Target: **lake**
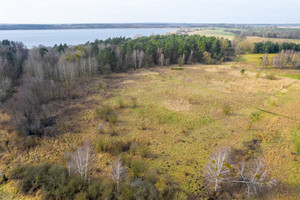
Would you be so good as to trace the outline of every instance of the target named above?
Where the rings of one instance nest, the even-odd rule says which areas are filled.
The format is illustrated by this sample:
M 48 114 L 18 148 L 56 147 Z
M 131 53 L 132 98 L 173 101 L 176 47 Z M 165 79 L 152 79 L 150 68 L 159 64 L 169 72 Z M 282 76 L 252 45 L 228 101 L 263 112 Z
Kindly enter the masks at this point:
M 147 29 L 141 28 L 139 29 L 67 29 L 63 30 L 59 29 L 51 30 L 10 30 L 0 31 L 0 40 L 7 39 L 13 41 L 17 41 L 22 42 L 29 48 L 36 46 L 42 45 L 49 46 L 53 46 L 56 44 L 65 43 L 69 45 L 85 44 L 88 41 L 92 42 L 96 39 L 104 40 L 109 38 L 120 37 L 120 36 L 125 37 L 133 37 L 136 35 L 140 34 L 144 36 L 149 36 L 153 34 L 162 34 L 176 30 L 174 29 L 161 29 L 149 28 Z

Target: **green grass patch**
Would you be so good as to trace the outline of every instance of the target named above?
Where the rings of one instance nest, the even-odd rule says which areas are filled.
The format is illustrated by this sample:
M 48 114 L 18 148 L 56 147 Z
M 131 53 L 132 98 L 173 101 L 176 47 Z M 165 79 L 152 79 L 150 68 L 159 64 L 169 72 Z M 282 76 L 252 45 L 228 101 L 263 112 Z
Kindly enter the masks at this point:
M 294 79 L 300 80 L 300 74 L 287 74 L 283 75 L 280 76 L 282 76 Z
M 241 60 L 236 62 L 245 62 L 253 64 L 259 66 L 260 64 L 260 58 L 261 58 L 266 54 L 247 54 L 240 56 L 236 59 Z M 273 56 L 278 55 L 276 54 L 268 54 L 269 58 L 269 63 L 271 63 Z
M 243 56 L 239 56 L 235 58 L 235 62 L 242 62 L 247 61 L 245 57 Z
M 296 154 L 299 155 L 300 155 L 300 129 L 297 129 L 297 130 L 293 132 L 293 146 L 295 147 L 293 147 Z
M 184 68 L 180 67 L 175 67 L 171 68 L 171 70 L 184 70 Z

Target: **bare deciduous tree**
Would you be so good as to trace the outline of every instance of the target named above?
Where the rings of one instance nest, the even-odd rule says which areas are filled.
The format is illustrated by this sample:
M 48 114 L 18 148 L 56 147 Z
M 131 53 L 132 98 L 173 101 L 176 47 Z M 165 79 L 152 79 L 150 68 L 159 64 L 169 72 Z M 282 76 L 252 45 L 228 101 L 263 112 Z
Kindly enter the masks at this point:
M 122 162 L 120 157 L 118 157 L 115 162 L 111 165 L 111 176 L 114 181 L 116 181 L 117 185 L 117 193 L 119 193 L 119 185 L 121 180 L 126 176 L 126 172 L 127 172 L 126 168 L 122 166 Z
M 269 59 L 268 54 L 265 54 L 262 58 L 261 65 L 264 66 L 269 66 Z
M 133 50 L 132 55 L 132 57 L 134 65 L 134 69 L 136 69 L 138 64 L 137 57 L 137 50 Z
M 134 66 L 135 70 L 137 68 L 141 68 L 143 63 L 145 53 L 144 52 L 144 51 L 137 49 L 139 50 L 133 50 L 132 55 Z
M 89 144 L 85 144 L 84 146 L 80 147 L 74 152 L 72 154 L 70 160 L 68 164 L 69 172 L 70 172 L 72 168 L 74 171 L 74 173 L 78 173 L 85 181 L 87 178 L 87 173 L 88 175 L 90 161 L 91 155 L 91 148 Z
M 138 50 L 137 59 L 138 57 L 138 67 L 141 68 L 143 63 L 145 53 L 144 55 L 144 51 L 140 50 Z
M 235 183 L 244 184 L 246 187 L 246 191 L 248 195 L 248 196 L 256 194 L 262 191 L 267 188 L 270 188 L 276 185 L 276 179 L 270 179 L 269 172 L 270 172 L 266 167 L 261 158 L 260 160 L 255 160 L 254 164 L 250 164 L 246 165 L 245 161 L 242 161 L 241 165 L 238 170 L 239 174 L 238 180 L 232 181 Z
M 165 61 L 163 52 L 162 48 L 158 48 L 157 51 L 157 56 L 158 64 L 159 66 L 163 66 L 164 64 L 164 59 Z
M 228 149 L 220 149 L 216 154 L 212 155 L 211 154 L 210 160 L 206 167 L 206 180 L 209 186 L 210 185 L 213 189 L 216 194 L 217 193 L 223 183 L 230 180 L 231 166 L 229 163 L 229 154 Z

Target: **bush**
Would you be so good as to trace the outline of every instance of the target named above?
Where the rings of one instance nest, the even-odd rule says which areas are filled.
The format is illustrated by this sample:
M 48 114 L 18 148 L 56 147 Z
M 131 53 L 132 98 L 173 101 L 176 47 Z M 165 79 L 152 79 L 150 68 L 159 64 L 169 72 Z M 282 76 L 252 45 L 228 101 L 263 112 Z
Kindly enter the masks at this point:
M 117 115 L 113 113 L 112 113 L 107 116 L 108 122 L 112 124 L 116 124 L 117 122 Z
M 178 61 L 178 65 L 181 66 L 185 65 L 184 64 L 184 56 L 180 56 L 177 61 Z
M 130 149 L 130 154 L 134 156 L 134 154 L 135 156 L 137 151 L 138 145 L 136 142 L 133 142 L 132 144 L 131 142 Z
M 19 185 L 19 189 L 22 193 L 26 194 L 30 193 L 34 193 L 40 189 L 42 189 L 42 195 L 43 199 L 73 199 L 74 195 L 79 192 L 83 189 L 87 187 L 87 185 L 81 178 L 73 177 L 69 177 L 67 170 L 63 166 L 54 164 L 47 163 L 43 163 L 35 166 L 33 165 L 26 165 L 16 168 L 11 172 L 10 177 L 12 179 L 19 179 L 20 181 Z
M 262 118 L 260 114 L 261 113 L 254 112 L 256 113 L 252 113 L 251 116 L 251 121 L 254 122 L 258 121 Z
M 132 101 L 132 108 L 136 108 L 138 106 L 137 99 L 135 97 Z
M 139 178 L 141 173 L 142 173 L 143 169 L 143 165 L 141 161 L 139 159 L 135 159 L 131 161 L 130 166 L 131 169 L 133 173 L 134 177 L 135 178 Z
M 223 113 L 227 115 L 230 115 L 232 112 L 231 107 L 227 105 L 223 106 Z
M 111 121 L 113 123 L 117 122 L 116 121 L 116 116 L 113 112 L 111 107 L 107 105 L 105 105 L 100 108 L 96 108 L 95 113 L 94 111 L 94 116 L 96 119 L 99 118 L 108 122 Z
M 261 74 L 262 73 L 258 72 L 256 74 L 256 78 L 259 78 Z
M 94 143 L 94 146 L 98 153 L 99 152 L 106 152 L 116 155 L 120 154 L 120 153 L 129 151 L 131 144 L 131 142 L 127 141 L 119 140 L 115 140 L 109 136 L 107 135 L 99 135 L 96 139 Z
M 296 154 L 300 155 L 300 139 L 299 130 L 294 136 L 294 140 L 293 140 L 295 152 Z
M 27 194 L 33 194 L 41 189 L 43 199 L 48 200 L 64 199 L 69 200 L 78 199 L 115 199 L 114 192 L 113 193 L 114 186 L 111 180 L 106 180 L 103 181 L 99 180 L 91 180 L 91 184 L 89 184 L 81 178 L 76 176 L 69 176 L 67 170 L 61 165 L 47 163 L 43 163 L 38 165 L 24 165 L 13 169 L 10 173 L 9 178 L 19 180 L 19 189 L 22 193 Z
M 243 74 L 245 73 L 245 69 L 241 69 L 240 73 Z
M 184 68 L 180 67 L 175 67 L 171 68 L 171 70 L 184 70 Z
M 275 80 L 276 79 L 274 74 L 268 74 L 267 73 L 266 78 L 270 80 Z
M 94 143 L 94 146 L 97 151 L 97 152 L 101 153 L 99 152 L 104 152 L 108 151 L 112 143 L 112 139 L 107 135 L 99 135 L 96 139 Z
M 90 199 L 88 200 L 105 199 L 164 199 L 168 200 L 175 199 L 184 199 L 185 195 L 176 188 L 172 182 L 166 180 L 166 183 L 161 191 L 158 190 L 155 185 L 158 180 L 155 173 L 153 173 L 150 170 L 144 178 L 139 178 L 143 169 L 142 161 L 136 159 L 131 162 L 131 169 L 133 170 L 135 179 L 133 182 L 122 182 L 120 192 L 117 197 L 115 183 L 111 178 L 93 179 L 88 182 L 77 176 L 69 176 L 67 169 L 60 165 L 47 163 L 43 163 L 36 165 L 22 165 L 12 169 L 9 173 L 9 178 L 14 179 L 19 181 L 19 190 L 24 194 L 28 194 L 33 195 L 40 190 L 42 195 L 42 199 L 53 200 L 60 199 L 73 200 Z
M 123 152 L 127 152 L 130 148 L 130 144 L 131 144 L 130 142 L 126 141 L 125 142 L 121 140 L 117 140 L 113 142 L 110 147 L 110 153 L 114 154 L 112 155 L 117 155 Z
M 148 146 L 144 145 L 143 144 L 140 148 L 140 154 L 143 158 L 147 158 L 149 155 L 149 151 Z
M 120 108 L 124 108 L 125 104 L 124 106 L 124 101 L 122 97 L 119 97 L 117 101 Z

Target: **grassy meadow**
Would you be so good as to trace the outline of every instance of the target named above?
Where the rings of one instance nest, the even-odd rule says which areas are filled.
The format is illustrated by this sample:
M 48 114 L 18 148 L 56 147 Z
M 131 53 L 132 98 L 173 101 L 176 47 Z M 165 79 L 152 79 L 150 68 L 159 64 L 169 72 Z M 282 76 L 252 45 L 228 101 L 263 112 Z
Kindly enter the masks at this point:
M 267 75 L 270 69 L 261 69 L 256 62 L 261 55 L 244 55 L 241 62 L 225 63 L 221 65 L 193 65 L 180 68 L 176 66 L 142 69 L 132 72 L 102 76 L 81 83 L 74 91 L 74 99 L 70 102 L 54 102 L 52 106 L 57 108 L 57 124 L 60 135 L 53 137 L 40 138 L 37 146 L 27 151 L 16 150 L 17 142 L 4 145 L 7 138 L 12 138 L 16 135 L 9 126 L 1 130 L 1 171 L 8 171 L 7 165 L 13 166 L 19 163 L 34 162 L 34 155 L 38 155 L 40 161 L 63 163 L 65 152 L 73 151 L 86 140 L 91 140 L 95 148 L 95 160 L 93 174 L 96 177 L 110 172 L 109 164 L 115 159 L 112 154 L 100 150 L 106 143 L 135 141 L 138 145 L 135 149 L 131 148 L 129 153 L 131 157 L 141 159 L 153 170 L 157 171 L 160 176 L 161 180 L 156 187 L 166 184 L 163 180 L 165 176 L 171 177 L 185 191 L 200 196 L 204 193 L 203 187 L 204 183 L 203 168 L 216 148 L 231 147 L 244 150 L 263 158 L 272 171 L 272 176 L 279 180 L 278 187 L 260 199 L 298 199 L 300 191 L 300 159 L 296 152 L 299 147 L 299 141 L 300 119 L 299 115 L 300 99 L 300 81 L 292 77 L 275 75 L 275 80 L 268 80 Z M 7 199 L 21 199 L 15 188 L 16 183 L 10 181 L 9 186 L 5 184 L 0 186 L 0 198 Z M 100 117 L 105 114 L 104 108 L 108 108 L 114 115 L 106 120 Z M 4 113 L 0 115 L 1 125 L 5 125 L 10 118 Z M 253 141 L 259 141 L 259 145 L 253 149 L 251 145 Z M 36 197 L 29 196 L 22 199 L 39 199 L 38 193 Z M 246 69 L 242 74 L 241 69 Z

